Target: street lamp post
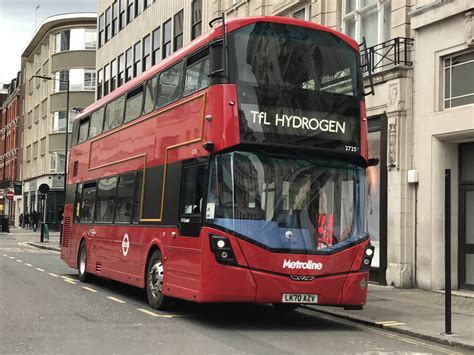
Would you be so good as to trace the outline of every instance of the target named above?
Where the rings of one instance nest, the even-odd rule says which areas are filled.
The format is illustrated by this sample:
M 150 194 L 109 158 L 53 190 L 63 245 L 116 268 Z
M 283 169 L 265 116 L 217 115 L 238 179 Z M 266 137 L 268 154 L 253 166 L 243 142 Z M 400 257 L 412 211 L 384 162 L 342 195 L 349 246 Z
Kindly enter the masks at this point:
M 64 179 L 64 193 L 63 216 L 64 214 L 64 208 L 66 204 L 66 199 L 67 179 L 68 157 L 68 145 L 69 123 L 69 105 L 70 87 L 70 83 L 69 79 L 58 79 L 48 76 L 44 76 L 34 75 L 33 78 L 37 78 L 45 80 L 54 81 L 58 81 L 66 84 L 66 110 L 67 114 L 66 121 L 65 144 L 65 156 Z M 45 200 L 44 213 L 44 219 L 43 223 L 46 224 L 46 202 Z M 61 227 L 60 240 L 61 245 L 61 239 L 62 229 Z

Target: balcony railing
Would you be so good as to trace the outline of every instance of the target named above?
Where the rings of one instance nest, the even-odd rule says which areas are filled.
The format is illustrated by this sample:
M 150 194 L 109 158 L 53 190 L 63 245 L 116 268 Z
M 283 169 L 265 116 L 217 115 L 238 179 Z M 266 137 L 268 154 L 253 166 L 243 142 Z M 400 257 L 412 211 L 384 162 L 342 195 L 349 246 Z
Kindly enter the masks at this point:
M 363 73 L 367 73 L 369 69 L 374 73 L 375 73 L 398 66 L 402 66 L 411 67 L 413 63 L 411 60 L 411 54 L 414 40 L 411 38 L 397 37 L 388 41 L 380 43 L 365 50 L 361 49 L 361 64 Z

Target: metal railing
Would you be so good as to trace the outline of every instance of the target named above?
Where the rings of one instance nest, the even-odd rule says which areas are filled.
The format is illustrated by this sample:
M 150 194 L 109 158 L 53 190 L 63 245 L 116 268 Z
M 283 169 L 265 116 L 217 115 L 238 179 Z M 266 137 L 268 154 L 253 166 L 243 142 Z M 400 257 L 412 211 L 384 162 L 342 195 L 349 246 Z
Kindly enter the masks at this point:
M 410 67 L 414 64 L 411 60 L 411 53 L 413 46 L 413 39 L 411 38 L 397 37 L 390 40 L 378 44 L 361 51 L 361 60 L 362 70 L 365 75 L 369 70 L 374 73 L 397 66 L 405 66 Z

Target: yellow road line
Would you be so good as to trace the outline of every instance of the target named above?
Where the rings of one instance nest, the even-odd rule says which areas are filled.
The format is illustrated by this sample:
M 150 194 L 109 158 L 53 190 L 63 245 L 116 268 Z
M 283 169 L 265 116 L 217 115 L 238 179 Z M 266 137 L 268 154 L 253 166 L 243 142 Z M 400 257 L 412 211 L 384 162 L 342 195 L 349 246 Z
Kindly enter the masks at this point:
M 59 276 L 53 273 L 49 273 L 49 275 L 57 278 L 58 276 L 59 278 Z
M 124 301 L 118 298 L 110 296 L 107 297 L 107 298 L 115 302 L 122 304 L 126 303 L 126 301 Z
M 74 281 L 69 279 L 64 279 L 65 282 L 75 285 L 78 283 Z
M 26 266 L 30 267 L 34 266 L 32 264 L 26 263 L 25 264 Z
M 156 313 L 145 309 L 139 308 L 137 310 L 150 316 L 157 317 L 168 318 L 172 318 L 175 316 L 171 315 L 164 315 L 158 314 Z
M 41 268 L 37 268 L 35 269 L 41 272 L 44 272 L 45 270 Z
M 98 291 L 89 287 L 84 287 L 86 286 L 82 287 L 84 289 L 91 292 L 95 293 L 99 292 Z
M 408 338 L 394 333 L 390 333 L 387 331 L 381 330 L 367 326 L 355 324 L 351 321 L 349 321 L 338 319 L 333 316 L 322 316 L 320 313 L 319 316 L 322 318 L 327 319 L 341 324 L 350 325 L 356 328 L 381 335 L 386 337 L 407 343 L 419 346 L 424 347 L 444 353 L 449 354 L 463 354 L 458 352 L 457 352 L 433 345 L 420 341 Z

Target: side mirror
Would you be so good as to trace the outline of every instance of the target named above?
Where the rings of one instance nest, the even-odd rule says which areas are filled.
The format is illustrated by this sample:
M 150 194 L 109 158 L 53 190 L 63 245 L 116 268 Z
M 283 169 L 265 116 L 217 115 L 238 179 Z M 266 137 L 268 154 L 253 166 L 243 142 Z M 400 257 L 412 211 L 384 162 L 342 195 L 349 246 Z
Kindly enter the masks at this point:
M 377 166 L 379 163 L 379 158 L 372 158 L 368 159 L 368 164 L 369 168 L 371 166 Z

